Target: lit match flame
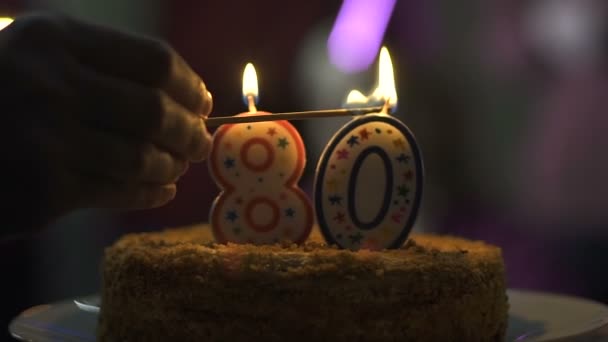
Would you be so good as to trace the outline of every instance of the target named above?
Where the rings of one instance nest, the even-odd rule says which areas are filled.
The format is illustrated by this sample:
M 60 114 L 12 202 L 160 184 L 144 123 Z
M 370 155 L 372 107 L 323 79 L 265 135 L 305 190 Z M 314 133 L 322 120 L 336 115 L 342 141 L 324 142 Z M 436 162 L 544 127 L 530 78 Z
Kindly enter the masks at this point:
M 258 99 L 258 83 L 256 71 L 252 63 L 248 63 L 244 70 L 243 76 L 242 91 L 244 99 L 249 108 L 249 112 L 257 112 L 255 105 Z
M 396 107 L 398 98 L 395 85 L 394 72 L 390 55 L 386 47 L 382 47 L 380 52 L 379 59 L 378 81 L 378 85 L 370 96 L 366 96 L 357 90 L 351 90 L 347 98 L 346 103 L 347 106 L 358 105 L 387 104 L 388 109 L 392 110 Z
M 364 104 L 368 102 L 368 98 L 358 90 L 351 90 L 347 97 L 346 103 L 349 104 Z

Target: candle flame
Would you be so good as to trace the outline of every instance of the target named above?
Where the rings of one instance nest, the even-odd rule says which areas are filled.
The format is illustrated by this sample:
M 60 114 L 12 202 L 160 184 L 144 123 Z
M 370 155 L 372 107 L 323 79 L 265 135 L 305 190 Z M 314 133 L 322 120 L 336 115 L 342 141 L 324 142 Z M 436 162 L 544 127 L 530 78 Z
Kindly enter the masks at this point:
M 0 30 L 4 29 L 6 27 L 12 23 L 13 22 L 13 18 L 7 17 L 0 17 Z
M 246 97 L 253 96 L 257 103 L 258 93 L 258 81 L 256 71 L 252 63 L 248 63 L 245 68 L 243 75 L 242 92 L 246 102 L 248 102 Z
M 397 103 L 397 95 L 396 91 L 393 66 L 390 55 L 386 47 L 382 47 L 380 53 L 379 62 L 378 85 L 372 95 L 373 98 L 384 102 L 388 101 L 389 107 L 395 107 Z
M 376 88 L 370 96 L 366 96 L 357 90 L 351 90 L 347 98 L 346 103 L 347 106 L 374 105 L 378 105 L 387 104 L 389 109 L 394 109 L 397 104 L 397 94 L 395 85 L 394 72 L 390 55 L 386 47 L 382 47 L 379 56 L 378 79 L 378 84 Z

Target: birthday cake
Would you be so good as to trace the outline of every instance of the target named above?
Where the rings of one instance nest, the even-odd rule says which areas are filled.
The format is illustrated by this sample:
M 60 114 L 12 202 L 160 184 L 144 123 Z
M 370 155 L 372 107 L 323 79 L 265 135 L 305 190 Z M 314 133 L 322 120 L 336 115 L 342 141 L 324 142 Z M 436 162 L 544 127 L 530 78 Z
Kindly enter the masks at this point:
M 379 251 L 339 249 L 326 244 L 316 227 L 306 243 L 257 246 L 246 244 L 215 244 L 209 225 L 201 225 L 158 232 L 126 235 L 106 250 L 103 266 L 102 304 L 98 332 L 100 341 L 285 341 L 348 341 L 503 341 L 506 329 L 508 305 L 503 260 L 499 248 L 485 243 L 453 237 L 413 234 L 403 246 L 397 249 Z
M 249 112 L 237 115 L 240 124 L 224 124 L 215 131 L 208 161 L 210 172 L 220 189 L 209 215 L 210 224 L 156 232 L 126 235 L 106 250 L 103 265 L 102 303 L 98 332 L 100 341 L 480 341 L 502 341 L 505 335 L 508 309 L 503 259 L 499 247 L 454 237 L 410 234 L 420 205 L 424 177 L 421 154 L 411 131 L 397 118 L 390 116 L 391 100 L 396 101 L 396 93 L 388 94 L 382 110 L 353 119 L 335 133 L 320 157 L 315 175 L 313 200 L 298 185 L 306 162 L 305 147 L 297 130 L 287 121 L 252 122 L 256 115 L 270 115 L 255 108 L 256 89 L 245 84 L 243 94 L 248 100 Z M 386 65 L 381 90 L 394 89 L 389 54 L 384 48 L 379 55 Z M 246 68 L 245 78 L 255 76 L 253 66 Z

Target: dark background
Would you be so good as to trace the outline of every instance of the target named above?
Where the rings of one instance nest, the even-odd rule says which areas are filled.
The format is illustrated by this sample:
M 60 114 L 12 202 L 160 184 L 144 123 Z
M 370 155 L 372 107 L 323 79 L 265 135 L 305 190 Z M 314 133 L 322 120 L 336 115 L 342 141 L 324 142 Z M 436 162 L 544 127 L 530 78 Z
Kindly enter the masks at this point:
M 608 152 L 608 109 L 608 11 L 603 0 L 558 0 L 512 1 L 508 0 L 430 1 L 402 0 L 395 4 L 382 42 L 389 47 L 393 60 L 400 102 L 397 116 L 413 130 L 423 151 L 427 176 L 420 216 L 414 230 L 453 234 L 492 242 L 504 248 L 509 287 L 566 293 L 608 303 Z M 351 87 L 368 91 L 375 83 L 376 58 L 364 69 L 346 72 L 328 58 L 327 41 L 343 1 L 296 1 L 102 0 L 90 1 L 49 0 L 45 1 L 0 0 L 0 15 L 15 16 L 35 9 L 50 9 L 168 40 L 204 79 L 214 96 L 214 115 L 232 115 L 246 110 L 241 98 L 241 77 L 245 63 L 253 61 L 258 73 L 261 96 L 258 108 L 275 112 L 339 107 Z M 178 195 L 172 203 L 160 209 L 119 214 L 95 210 L 77 212 L 32 237 L 0 241 L 3 289 L 0 299 L 0 324 L 6 327 L 10 319 L 29 306 L 98 292 L 99 286 L 99 264 L 104 248 L 125 232 L 154 230 L 206 221 L 209 205 L 218 192 L 203 163 L 192 167 L 178 185 Z M 307 145 L 308 165 L 300 186 L 310 193 L 318 156 L 332 134 L 345 122 L 342 118 L 296 123 Z M 371 17 L 356 26 L 382 25 L 379 19 Z M 391 6 L 392 1 L 377 1 L 378 6 Z

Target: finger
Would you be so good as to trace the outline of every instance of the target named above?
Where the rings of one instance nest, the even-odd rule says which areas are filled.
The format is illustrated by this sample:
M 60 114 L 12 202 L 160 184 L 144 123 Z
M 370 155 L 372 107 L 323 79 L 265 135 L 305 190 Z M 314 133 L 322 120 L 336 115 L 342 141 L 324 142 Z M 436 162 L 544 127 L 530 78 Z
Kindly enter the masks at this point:
M 174 49 L 162 41 L 106 27 L 80 21 L 70 18 L 66 18 L 70 31 L 70 46 L 73 52 L 78 55 L 81 62 L 90 66 L 96 70 L 120 78 L 163 90 L 178 103 L 198 115 L 208 114 L 212 106 L 212 101 L 207 90 L 206 86 L 200 78 Z
M 204 120 L 201 118 L 195 118 L 179 115 L 185 111 L 180 105 L 165 97 L 163 102 L 164 114 L 161 120 L 161 124 L 157 134 L 152 136 L 152 140 L 157 144 L 182 155 L 190 161 L 201 161 L 207 156 L 211 143 L 212 138 L 206 127 Z
M 110 133 L 82 127 L 73 129 L 72 137 L 66 141 L 74 142 L 67 149 L 70 153 L 71 163 L 74 169 L 78 170 L 104 178 L 108 178 L 118 182 L 167 184 L 176 182 L 185 171 L 187 167 L 187 161 L 176 157 L 150 143 L 142 143 L 116 136 Z
M 164 205 L 176 197 L 176 185 L 172 184 L 160 185 L 125 183 L 114 182 L 106 179 L 93 178 L 89 178 L 86 183 L 88 188 L 81 202 L 82 207 L 91 207 L 113 209 L 125 209 L 129 210 L 138 209 L 147 209 L 156 208 Z
M 211 137 L 205 126 L 201 117 L 195 115 L 161 91 L 157 91 L 137 84 L 112 78 L 95 72 L 86 68 L 81 68 L 79 75 L 83 96 L 81 100 L 82 110 L 87 114 L 83 118 L 92 124 L 112 130 L 119 134 L 131 135 L 139 138 L 144 141 L 149 139 L 163 148 L 187 160 L 198 161 L 203 159 L 206 155 Z
M 205 108 L 202 113 L 203 118 L 207 118 L 210 114 L 213 108 L 213 98 L 211 92 L 207 91 L 208 103 L 207 101 L 208 105 Z
M 108 176 L 111 172 L 104 172 L 108 170 L 116 170 L 121 167 L 122 163 L 114 161 L 107 161 L 101 158 L 110 154 L 106 149 L 103 153 L 90 153 L 98 160 L 83 158 L 78 154 L 86 149 L 85 139 L 75 140 L 66 139 L 69 132 L 86 132 L 75 127 L 60 125 L 64 130 L 58 130 L 59 127 L 52 127 L 44 126 L 36 130 L 39 139 L 46 142 L 41 148 L 41 152 L 49 156 L 48 165 L 41 169 L 51 181 L 48 189 L 53 195 L 53 202 L 49 206 L 64 211 L 75 209 L 95 207 L 125 209 L 152 208 L 163 205 L 175 197 L 176 191 L 175 182 L 163 183 L 152 183 L 139 180 L 118 180 Z M 91 141 L 105 140 L 94 136 L 88 131 Z M 187 162 L 180 173 L 184 173 L 188 166 Z M 72 148 L 79 145 L 84 147 L 80 149 Z M 64 128 L 72 128 L 68 132 Z M 118 171 L 116 174 L 125 175 Z

